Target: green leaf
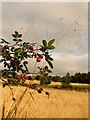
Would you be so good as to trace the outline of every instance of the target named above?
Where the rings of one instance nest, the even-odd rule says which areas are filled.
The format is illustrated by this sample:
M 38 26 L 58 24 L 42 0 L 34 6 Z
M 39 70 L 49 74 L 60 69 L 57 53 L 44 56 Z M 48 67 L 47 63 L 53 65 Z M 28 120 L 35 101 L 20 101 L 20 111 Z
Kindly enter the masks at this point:
M 56 48 L 53 46 L 49 46 L 46 48 L 51 50 Z
M 18 39 L 19 42 L 22 42 L 22 39 Z
M 29 57 L 27 56 L 27 52 L 24 52 L 23 54 L 25 58 Z
M 11 49 L 12 53 L 14 51 L 14 47 L 12 47 Z
M 13 41 L 17 41 L 17 39 L 13 39 Z
M 18 37 L 21 38 L 22 36 L 22 34 L 19 34 Z
M 28 62 L 26 61 L 24 61 L 23 64 L 28 64 Z
M 53 58 L 52 58 L 49 56 L 48 55 L 49 60 L 53 61 Z
M 41 46 L 40 50 L 39 48 L 40 51 L 45 52 L 46 51 L 46 47 Z
M 53 39 L 48 42 L 48 46 L 52 46 L 53 42 L 54 44 L 55 39 Z
M 46 40 L 44 40 L 42 41 L 44 46 L 47 47 L 47 44 Z
M 49 61 L 47 61 L 50 67 L 53 69 L 53 64 Z
M 21 48 L 17 48 L 13 51 L 15 52 L 19 52 L 17 51 L 21 49 Z
M 45 70 L 48 70 L 48 66 L 45 66 Z
M 18 37 L 14 34 L 11 35 L 15 38 Z
M 52 73 L 52 71 L 51 70 L 47 70 L 48 73 Z
M 18 32 L 16 30 L 15 32 L 16 36 L 18 36 Z
M 21 53 L 21 49 L 19 49 L 18 52 L 18 57 Z
M 44 59 L 47 61 L 50 59 L 47 57 Z
M 6 41 L 6 40 L 1 38 L 2 42 L 7 44 L 11 44 L 10 43 Z
M 11 81 L 14 81 L 14 78 L 12 76 Z
M 48 66 L 45 66 L 45 70 L 49 73 L 52 73 L 52 71 L 48 69 Z
M 28 70 L 28 69 L 26 65 L 27 64 L 29 63 L 26 61 L 24 61 L 23 64 L 26 69 L 27 72 Z
M 24 57 L 22 53 L 20 58 L 22 62 L 23 59 L 24 61 Z

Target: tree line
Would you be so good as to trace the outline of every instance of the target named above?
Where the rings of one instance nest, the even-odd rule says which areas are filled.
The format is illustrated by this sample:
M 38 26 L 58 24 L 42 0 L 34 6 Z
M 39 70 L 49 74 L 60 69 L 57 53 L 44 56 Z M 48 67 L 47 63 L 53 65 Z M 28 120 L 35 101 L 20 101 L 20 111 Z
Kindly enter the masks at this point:
M 64 76 L 63 77 L 59 76 L 52 76 L 52 81 L 57 82 L 63 82 L 61 81 L 65 80 L 71 83 L 81 83 L 90 84 L 90 72 L 86 73 L 81 73 L 79 72 L 74 75 L 70 75 L 70 73 L 68 73 Z

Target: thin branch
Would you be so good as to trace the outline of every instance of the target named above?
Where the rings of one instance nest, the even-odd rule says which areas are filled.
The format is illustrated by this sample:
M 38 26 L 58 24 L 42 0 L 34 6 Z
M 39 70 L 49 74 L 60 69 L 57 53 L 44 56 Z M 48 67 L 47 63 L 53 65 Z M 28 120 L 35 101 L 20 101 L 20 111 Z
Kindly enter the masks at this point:
M 1 76 L 1 80 L 5 82 L 5 83 L 9 88 L 11 90 L 12 96 L 13 97 L 14 97 L 13 90 L 12 89 L 14 89 L 10 87 L 8 83 L 9 82 L 6 82 Z

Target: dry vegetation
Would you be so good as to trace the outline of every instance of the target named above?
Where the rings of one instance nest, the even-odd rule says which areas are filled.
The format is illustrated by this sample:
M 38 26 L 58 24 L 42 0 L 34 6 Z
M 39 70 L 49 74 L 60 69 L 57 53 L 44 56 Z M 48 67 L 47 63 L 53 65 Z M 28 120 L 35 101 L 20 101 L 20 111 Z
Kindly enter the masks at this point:
M 49 88 L 45 88 L 45 91 L 49 91 L 50 95 L 49 99 L 44 93 L 40 94 L 36 91 L 35 90 L 31 90 L 31 92 L 34 98 L 34 101 L 32 98 L 28 92 L 28 90 L 24 97 L 18 109 L 17 117 L 22 118 L 26 117 L 29 118 L 88 118 L 88 92 L 81 92 L 65 90 L 60 90 Z M 4 104 L 7 111 L 10 106 L 11 102 L 11 97 L 9 97 L 11 93 L 8 87 L 6 87 L 2 89 L 3 102 L 4 100 L 8 100 Z M 18 99 L 18 97 L 25 89 L 25 87 L 19 86 L 18 91 L 16 95 L 16 99 Z M 16 88 L 15 85 L 13 88 L 15 92 Z M 22 111 L 20 114 L 21 109 Z M 24 106 L 25 105 L 27 106 Z

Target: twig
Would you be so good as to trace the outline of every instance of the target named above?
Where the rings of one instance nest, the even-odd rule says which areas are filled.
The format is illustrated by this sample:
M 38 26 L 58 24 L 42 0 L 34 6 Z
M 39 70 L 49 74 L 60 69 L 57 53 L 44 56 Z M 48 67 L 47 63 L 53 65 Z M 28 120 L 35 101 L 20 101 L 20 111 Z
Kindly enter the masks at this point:
M 11 91 L 12 95 L 12 97 L 14 97 L 13 90 L 11 89 L 14 89 L 10 87 L 8 83 L 9 82 L 6 82 L 1 76 L 1 80 L 4 81 Z
M 2 116 L 2 120 L 4 118 L 5 114 L 5 101 L 3 104 Z

